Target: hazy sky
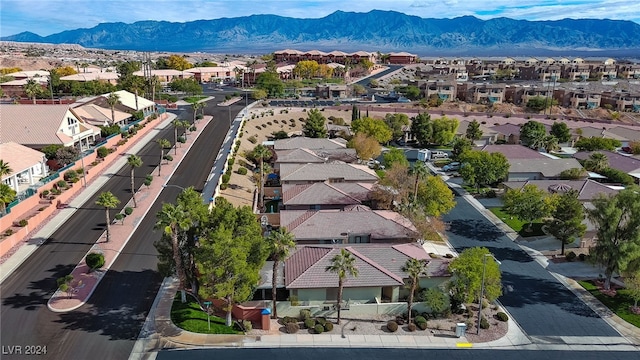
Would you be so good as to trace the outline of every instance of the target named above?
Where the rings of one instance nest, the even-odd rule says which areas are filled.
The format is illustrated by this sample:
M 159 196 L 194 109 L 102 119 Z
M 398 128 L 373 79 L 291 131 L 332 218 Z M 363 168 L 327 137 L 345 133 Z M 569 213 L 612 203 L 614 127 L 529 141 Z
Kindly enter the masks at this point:
M 185 22 L 195 20 L 245 16 L 255 14 L 271 14 L 301 18 L 319 18 L 338 10 L 358 12 L 367 12 L 373 9 L 397 11 L 426 18 L 449 18 L 466 15 L 471 15 L 484 19 L 496 17 L 506 17 L 529 20 L 555 20 L 565 18 L 601 18 L 631 20 L 640 23 L 640 0 L 368 0 L 229 0 L 223 1 L 201 0 L 7 0 L 0 0 L 0 37 L 28 31 L 44 36 L 75 28 L 90 28 L 104 22 L 118 22 L 131 23 L 143 20 L 162 20 L 174 22 Z

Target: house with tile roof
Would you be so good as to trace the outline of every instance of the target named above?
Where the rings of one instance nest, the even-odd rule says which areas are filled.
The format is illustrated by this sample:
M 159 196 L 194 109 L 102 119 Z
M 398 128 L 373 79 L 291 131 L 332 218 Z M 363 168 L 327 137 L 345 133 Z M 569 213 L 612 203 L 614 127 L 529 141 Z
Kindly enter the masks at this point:
M 282 202 L 284 210 L 313 210 L 336 209 L 343 209 L 347 206 L 354 205 L 363 205 L 368 199 L 369 194 L 373 188 L 373 184 L 369 183 L 331 183 L 326 181 L 309 184 L 286 184 L 282 186 Z
M 114 117 L 112 120 L 111 108 L 100 106 L 95 103 L 88 103 L 70 108 L 70 111 L 85 123 L 91 125 L 98 127 L 103 126 L 108 126 L 115 120 L 114 124 L 115 124 L 121 127 L 125 126 L 132 118 L 132 114 L 114 109 L 113 113 Z
M 341 210 L 280 210 L 280 226 L 285 227 L 293 234 L 297 243 L 302 244 L 320 244 L 383 243 L 404 243 L 417 241 L 420 236 L 412 223 L 406 218 L 398 213 L 388 210 L 373 210 L 363 205 L 350 205 Z
M 345 149 L 347 146 L 347 141 L 341 138 L 336 138 L 332 139 L 322 138 L 296 137 L 291 138 L 275 140 L 273 146 L 275 150 L 290 150 L 303 148 L 313 150 Z
M 281 164 L 287 163 L 291 164 L 320 163 L 338 162 L 353 163 L 358 160 L 355 149 L 350 149 L 346 148 L 342 149 L 319 149 L 313 150 L 305 148 L 298 148 L 296 149 L 275 150 L 274 153 L 274 169 L 279 170 Z
M 496 141 L 503 141 L 507 144 L 520 144 L 520 134 L 521 126 L 517 124 L 507 123 L 505 124 L 492 126 L 491 129 L 497 133 L 496 137 Z
M 332 258 L 344 248 L 353 255 L 358 272 L 358 277 L 347 277 L 344 283 L 343 298 L 347 306 L 360 304 L 405 301 L 409 291 L 404 287 L 409 275 L 401 269 L 408 260 L 412 258 L 429 261 L 427 271 L 428 277 L 420 278 L 420 287 L 425 288 L 437 287 L 449 279 L 450 275 L 448 271 L 449 260 L 440 258 L 432 259 L 420 245 L 415 243 L 395 245 L 361 245 L 335 246 L 309 245 L 297 248 L 295 252 L 285 261 L 285 275 L 284 284 L 291 296 L 295 296 L 306 305 L 326 306 L 336 301 L 338 288 L 338 278 L 336 274 L 324 270 L 330 265 Z
M 628 174 L 634 178 L 636 183 L 640 183 L 640 159 L 632 156 L 622 155 L 621 154 L 609 151 L 595 151 L 603 154 L 606 156 L 609 163 L 609 167 L 619 170 Z M 593 152 L 584 151 L 582 152 L 578 152 L 573 155 L 575 159 L 582 160 L 588 159 Z
M 541 180 L 513 181 L 503 182 L 501 185 L 507 189 L 521 189 L 527 185 L 534 185 L 540 189 L 549 193 L 562 193 L 570 190 L 574 190 L 578 192 L 578 198 L 582 203 L 587 203 L 600 196 L 612 196 L 618 193 L 619 189 L 588 179 L 583 180 Z
M 480 125 L 480 130 L 482 131 L 482 135 L 480 139 L 474 141 L 475 145 L 478 146 L 486 145 L 495 143 L 498 138 L 498 132 L 481 124 Z M 461 120 L 458 127 L 456 131 L 456 137 L 465 137 L 467 129 L 472 120 L 471 121 L 467 120 Z
M 7 104 L 2 106 L 2 121 L 0 121 L 0 132 L 3 142 L 14 142 L 38 150 L 50 144 L 56 144 L 66 146 L 74 146 L 78 148 L 85 149 L 95 142 L 95 139 L 99 138 L 101 133 L 98 127 L 85 123 L 72 112 L 69 105 L 53 105 Z
M 336 163 L 324 163 L 320 164 L 314 163 L 308 164 L 280 164 L 280 180 L 281 184 L 307 184 L 317 182 L 347 182 L 376 183 L 379 179 L 377 175 L 374 171 L 363 165 Z
M 14 142 L 0 143 L 0 157 L 4 162 L 8 164 L 12 171 L 11 174 L 3 175 L 1 181 L 11 187 L 17 192 L 19 192 L 36 183 L 43 177 L 48 176 L 48 169 L 46 165 L 46 158 L 44 153 L 19 144 Z

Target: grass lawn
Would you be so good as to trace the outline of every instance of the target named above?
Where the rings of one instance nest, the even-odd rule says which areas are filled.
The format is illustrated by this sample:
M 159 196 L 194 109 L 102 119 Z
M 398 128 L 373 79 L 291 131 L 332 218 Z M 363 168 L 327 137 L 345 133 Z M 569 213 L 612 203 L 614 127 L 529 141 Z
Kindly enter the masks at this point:
M 206 312 L 202 311 L 197 301 L 191 296 L 187 294 L 187 302 L 183 304 L 181 301 L 180 291 L 175 296 L 171 311 L 171 319 L 175 325 L 185 330 L 196 333 L 211 334 L 243 334 L 225 325 L 225 319 L 215 316 L 210 316 L 211 329 L 208 328 L 207 316 Z
M 543 223 L 539 220 L 535 221 L 532 225 L 532 231 L 526 231 L 528 223 L 521 220 L 506 213 L 500 208 L 490 208 L 489 210 L 504 222 L 511 228 L 515 231 L 519 233 L 522 237 L 539 236 L 546 235 L 542 230 Z
M 614 297 L 612 297 L 602 294 L 594 284 L 590 281 L 578 281 L 582 287 L 594 296 L 612 311 L 621 318 L 633 325 L 640 328 L 640 315 L 635 314 L 630 311 L 629 307 L 635 304 L 630 295 L 630 291 L 625 289 L 619 289 Z
M 194 103 L 207 97 L 202 95 L 198 95 L 196 96 L 192 96 L 183 98 L 183 100 L 190 103 Z

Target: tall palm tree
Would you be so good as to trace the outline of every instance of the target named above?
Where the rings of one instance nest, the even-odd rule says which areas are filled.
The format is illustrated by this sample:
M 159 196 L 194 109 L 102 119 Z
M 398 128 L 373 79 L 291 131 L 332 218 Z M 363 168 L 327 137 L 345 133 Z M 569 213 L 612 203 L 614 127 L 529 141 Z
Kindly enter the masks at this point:
M 184 208 L 180 205 L 175 205 L 168 203 L 163 203 L 162 210 L 157 213 L 157 218 L 158 220 L 155 226 L 156 229 L 162 229 L 165 234 L 171 237 L 173 259 L 176 271 L 180 284 L 182 302 L 185 303 L 186 299 L 185 287 L 186 283 L 186 276 L 182 262 L 182 256 L 179 241 L 179 232 L 189 229 L 191 222 Z
M 402 269 L 403 272 L 407 273 L 408 277 L 408 282 L 410 287 L 410 291 L 408 299 L 408 323 L 411 324 L 411 314 L 415 292 L 419 283 L 419 278 L 427 276 L 427 272 L 428 260 L 420 260 L 413 258 L 407 260 Z
M 6 205 L 10 203 L 15 200 L 16 195 L 16 191 L 13 189 L 8 185 L 4 183 L 0 183 L 0 203 L 1 207 L 0 210 L 1 210 L 0 214 L 5 214 L 6 210 Z
M 137 204 L 135 196 L 135 168 L 136 168 L 140 167 L 143 163 L 142 159 L 138 156 L 133 154 L 127 158 L 127 164 L 130 165 L 130 178 L 131 190 L 134 207 L 137 207 Z
M 549 153 L 559 148 L 558 140 L 555 136 L 551 135 L 546 135 L 543 139 L 544 147 L 547 153 Z
M 425 163 L 421 161 L 417 161 L 411 169 L 411 173 L 415 176 L 414 189 L 414 196 L 413 200 L 414 204 L 417 201 L 418 187 L 420 180 L 424 179 L 428 174 L 428 169 Z
M 158 168 L 159 170 L 158 175 L 159 177 L 161 173 L 161 169 L 162 161 L 165 155 L 164 153 L 164 149 L 169 148 L 171 145 L 169 141 L 169 140 L 162 138 L 156 140 L 161 150 L 161 154 L 159 163 Z
M 598 152 L 593 152 L 585 162 L 585 168 L 590 171 L 599 172 L 609 167 L 609 163 L 608 158 L 605 154 Z
M 203 110 L 204 106 L 204 103 L 197 102 L 193 102 L 195 103 L 192 103 L 193 115 L 193 123 L 195 124 L 197 116 L 197 111 L 202 108 Z
M 289 256 L 290 252 L 295 246 L 295 238 L 285 227 L 281 227 L 276 230 L 271 231 L 267 240 L 268 244 L 269 244 L 273 261 L 272 284 L 272 318 L 277 318 L 277 286 L 276 282 L 277 280 L 280 262 L 285 260 Z
M 264 168 L 263 164 L 265 159 L 271 158 L 272 154 L 271 150 L 264 146 L 256 146 L 253 151 L 255 156 L 259 161 L 260 165 L 260 190 L 259 205 L 259 209 L 262 210 L 264 198 Z
M 358 275 L 358 270 L 355 264 L 355 258 L 352 253 L 343 248 L 341 249 L 339 254 L 335 255 L 331 260 L 331 264 L 325 268 L 325 271 L 339 274 L 338 275 L 338 284 L 337 307 L 337 324 L 340 325 L 341 313 L 341 307 L 344 281 L 348 274 L 356 278 Z
M 35 103 L 36 105 L 36 96 L 42 92 L 42 88 L 40 84 L 34 80 L 30 78 L 24 86 L 24 91 L 27 96 L 32 99 L 34 105 Z
M 120 200 L 114 195 L 111 192 L 107 191 L 101 193 L 98 198 L 95 204 L 105 208 L 106 224 L 106 241 L 109 242 L 110 240 L 110 209 L 116 208 L 120 204 Z
M 9 165 L 9 163 L 4 161 L 5 160 L 0 159 L 0 177 L 2 176 L 11 174 L 13 171 Z
M 178 128 L 181 127 L 182 127 L 182 121 L 179 119 L 175 119 L 172 123 L 172 124 L 174 128 L 174 142 L 175 146 L 174 147 L 174 154 L 176 154 L 177 156 L 178 138 Z
M 115 124 L 115 106 L 120 102 L 119 95 L 114 92 L 111 92 L 107 98 L 107 103 L 110 107 L 111 111 L 111 115 L 112 121 L 111 125 Z

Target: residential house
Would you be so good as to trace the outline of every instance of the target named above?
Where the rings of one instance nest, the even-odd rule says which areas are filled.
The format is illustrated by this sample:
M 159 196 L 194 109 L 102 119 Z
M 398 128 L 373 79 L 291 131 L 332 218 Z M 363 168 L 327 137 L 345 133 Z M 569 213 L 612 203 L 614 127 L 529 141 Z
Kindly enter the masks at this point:
M 450 102 L 455 100 L 457 95 L 457 83 L 453 80 L 429 80 L 421 86 L 424 97 L 428 99 L 433 96 L 436 96 L 444 102 Z
M 475 140 L 474 143 L 477 146 L 481 146 L 495 143 L 497 141 L 499 133 L 492 129 L 480 123 L 480 129 L 482 132 L 482 136 L 479 140 Z M 456 137 L 465 137 L 467 129 L 471 121 L 466 119 L 460 121 L 456 133 Z
M 607 128 L 597 128 L 588 126 L 580 128 L 581 133 L 580 137 L 585 138 L 604 138 L 618 140 L 624 145 L 622 146 L 628 146 L 629 139 L 624 135 L 618 135 L 621 131 L 616 131 L 617 133 L 610 132 Z
M 114 109 L 112 120 L 112 116 L 111 109 L 100 106 L 94 103 L 88 103 L 69 108 L 70 110 L 77 118 L 81 119 L 84 123 L 92 125 L 97 127 L 102 126 L 108 126 L 112 123 L 121 127 L 124 127 L 133 116 L 129 113 Z
M 606 91 L 602 93 L 602 105 L 608 104 L 612 106 L 614 110 L 625 112 L 640 112 L 640 93 L 634 93 L 626 91 Z
M 593 91 L 577 90 L 579 91 L 572 91 L 570 98 L 570 107 L 578 109 L 595 109 L 600 107 L 601 103 L 601 93 Z
M 44 153 L 19 144 L 14 142 L 0 143 L 0 155 L 3 161 L 8 164 L 12 171 L 10 174 L 2 175 L 2 182 L 8 185 L 17 192 L 19 192 L 36 183 L 43 177 L 48 176 L 48 170 L 46 164 L 46 158 Z
M 87 82 L 94 81 L 98 81 L 105 82 L 109 83 L 113 85 L 117 85 L 119 77 L 119 74 L 114 72 L 88 72 L 86 73 L 79 73 L 66 76 L 60 78 L 61 81 Z
M 27 96 L 24 90 L 25 85 L 30 81 L 28 80 L 33 80 L 39 84 L 42 87 L 43 91 L 48 91 L 48 77 L 37 77 L 32 79 L 26 78 L 16 79 L 2 83 L 0 83 L 0 88 L 5 95 L 5 96 L 13 98 L 27 97 Z M 16 74 L 13 73 L 9 75 Z
M 353 163 L 357 161 L 357 155 L 354 149 L 324 149 L 312 150 L 304 148 L 300 148 L 296 149 L 275 150 L 275 169 L 279 170 L 281 164 L 294 164 L 317 163 L 340 162 L 349 163 Z
M 640 79 L 640 64 L 619 64 L 617 68 L 619 78 L 628 79 Z
M 120 107 L 125 112 L 131 113 L 141 111 L 145 117 L 150 115 L 156 111 L 156 104 L 152 101 L 125 90 L 121 90 L 114 93 L 119 97 L 119 102 L 116 106 L 117 108 Z M 106 99 L 110 94 L 103 94 L 100 96 Z
M 293 137 L 291 138 L 275 140 L 273 146 L 275 150 L 287 150 L 305 148 L 305 149 L 316 150 L 343 149 L 347 148 L 347 141 L 341 138 L 330 139 L 324 138 Z
M 68 105 L 37 105 L 23 104 L 17 105 L 2 105 L 2 120 L 0 124 L 0 133 L 4 142 L 14 142 L 38 150 L 50 144 L 57 144 L 65 146 L 73 146 L 83 149 L 87 148 L 94 143 L 96 139 L 100 137 L 100 129 L 92 125 L 85 123 L 74 114 Z
M 496 141 L 500 141 L 509 144 L 520 144 L 520 136 L 521 126 L 516 124 L 507 123 L 505 124 L 493 126 L 489 128 L 498 134 L 496 136 Z
M 286 184 L 282 186 L 282 202 L 284 210 L 315 210 L 338 209 L 343 210 L 345 207 L 353 205 L 362 205 L 366 203 L 374 185 L 370 183 L 331 183 L 326 181 L 309 184 Z
M 418 57 L 414 54 L 412 54 L 405 52 L 393 52 L 388 54 L 388 63 L 391 64 L 412 64 L 416 62 Z
M 636 183 L 640 183 L 640 159 L 634 158 L 636 157 L 622 155 L 614 152 L 608 151 L 595 151 L 606 155 L 610 168 L 616 169 L 628 174 L 634 178 Z M 573 155 L 575 159 L 582 160 L 588 159 L 593 152 L 578 152 Z
M 540 189 L 550 193 L 562 193 L 570 190 L 574 190 L 578 192 L 578 198 L 581 202 L 586 203 L 590 202 L 598 197 L 602 195 L 607 196 L 616 194 L 618 190 L 604 184 L 588 179 L 582 180 L 538 180 L 516 181 L 509 181 L 502 184 L 506 189 L 521 189 L 527 185 L 534 185 Z
M 195 76 L 193 72 L 176 70 L 172 69 L 159 69 L 157 70 L 151 70 L 149 74 L 153 77 L 157 77 L 161 85 L 165 86 L 169 83 L 175 80 L 179 79 L 192 78 Z M 145 73 L 142 71 L 136 71 L 132 75 L 143 77 L 145 77 Z
M 570 81 L 586 81 L 589 77 L 591 71 L 589 65 L 583 64 L 566 64 L 561 67 L 561 78 L 567 79 Z
M 332 182 L 353 182 L 376 183 L 379 179 L 375 171 L 370 169 L 366 166 L 353 164 L 327 163 L 323 164 L 313 163 L 308 164 L 280 164 L 280 170 L 279 174 L 281 184 L 307 184 L 327 181 Z
M 432 288 L 441 285 L 451 277 L 448 271 L 449 259 L 432 259 L 420 245 L 413 243 L 398 245 L 370 245 L 364 246 L 352 245 L 344 247 L 336 246 L 308 246 L 300 247 L 285 261 L 285 285 L 291 294 L 306 305 L 328 307 L 337 300 L 338 284 L 338 275 L 325 270 L 331 263 L 331 259 L 344 249 L 353 255 L 358 272 L 358 277 L 347 276 L 344 281 L 342 307 L 348 311 L 350 305 L 373 303 L 404 301 L 409 293 L 406 286 L 409 275 L 401 269 L 408 260 L 413 258 L 428 261 L 426 274 L 419 279 L 419 287 L 424 288 Z
M 222 81 L 228 83 L 236 80 L 236 75 L 234 67 L 226 66 L 217 66 L 215 67 L 199 67 L 191 68 L 184 71 L 193 74 L 194 79 L 200 83 L 213 82 L 218 82 Z
M 466 83 L 458 86 L 457 91 L 457 95 L 459 100 L 467 102 L 488 104 L 503 103 L 505 99 L 505 92 L 506 84 L 474 83 Z

